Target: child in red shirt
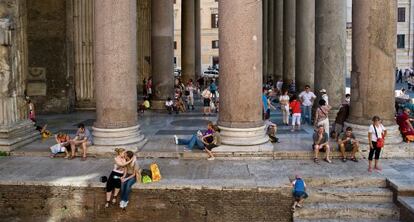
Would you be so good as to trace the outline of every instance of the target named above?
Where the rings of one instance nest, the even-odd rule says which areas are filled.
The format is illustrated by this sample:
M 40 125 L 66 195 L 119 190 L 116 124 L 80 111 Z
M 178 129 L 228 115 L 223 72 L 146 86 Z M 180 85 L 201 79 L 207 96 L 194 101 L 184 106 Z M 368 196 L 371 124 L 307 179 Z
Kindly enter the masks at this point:
M 293 95 L 292 98 L 292 102 L 290 102 L 289 107 L 291 108 L 292 112 L 292 130 L 290 131 L 294 132 L 296 127 L 299 131 L 300 130 L 301 120 L 301 103 L 297 100 L 297 96 L 295 95 Z

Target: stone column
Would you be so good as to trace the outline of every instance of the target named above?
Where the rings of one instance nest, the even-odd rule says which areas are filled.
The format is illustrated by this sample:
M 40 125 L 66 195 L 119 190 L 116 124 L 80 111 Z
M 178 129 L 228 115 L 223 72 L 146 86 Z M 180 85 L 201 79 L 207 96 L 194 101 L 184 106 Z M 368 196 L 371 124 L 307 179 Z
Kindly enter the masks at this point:
M 138 0 L 137 3 L 137 53 L 138 77 L 137 81 L 138 95 L 143 95 L 143 91 L 145 87 L 143 83 L 143 79 L 148 79 L 151 75 L 151 41 L 151 0 Z
M 181 10 L 182 8 L 181 31 L 181 39 L 182 37 L 181 46 L 182 48 L 181 52 L 182 60 L 181 65 L 182 69 L 182 73 L 181 78 L 185 84 L 190 79 L 195 79 L 195 4 L 194 0 L 182 0 L 182 5 Z
M 195 0 L 195 78 L 198 78 L 203 75 L 202 74 L 201 47 L 201 17 L 200 12 L 201 8 L 200 3 L 201 0 Z
M 316 3 L 316 18 L 315 65 L 315 91 L 318 96 L 319 90 L 326 89 L 329 97 L 329 105 L 333 107 L 333 109 L 330 113 L 330 119 L 334 119 L 344 97 L 345 93 L 346 57 L 346 8 L 347 10 L 346 0 L 318 0 Z
M 263 81 L 264 83 L 267 79 L 268 67 L 268 8 L 269 0 L 263 0 L 262 7 L 262 22 L 263 20 L 262 27 L 262 53 L 263 57 L 262 61 L 262 71 Z
M 351 98 L 351 103 L 350 116 L 346 125 L 353 127 L 356 134 L 362 143 L 368 143 L 367 134 L 372 117 L 376 115 L 382 119 L 384 125 L 387 129 L 388 133 L 386 144 L 396 144 L 402 141 L 399 131 L 394 119 L 395 107 L 394 109 L 395 97 L 394 98 L 395 79 L 394 72 L 396 60 L 396 32 L 397 34 L 396 14 L 397 2 L 392 0 L 382 1 L 362 1 L 358 0 L 353 2 L 353 13 L 352 17 L 353 23 L 352 39 L 353 43 L 352 48 Z
M 152 74 L 154 95 L 154 99 L 152 102 L 152 108 L 155 109 L 164 110 L 165 108 L 164 104 L 168 97 L 172 97 L 174 92 L 174 60 L 173 62 L 174 54 L 174 19 L 173 10 L 174 4 L 173 0 L 151 0 L 151 11 L 152 17 L 151 21 L 152 27 L 151 49 L 152 67 Z
M 266 78 L 273 77 L 274 71 L 274 40 L 273 42 L 274 36 L 274 2 L 275 1 L 271 0 L 268 2 L 268 6 L 267 10 L 268 12 L 267 27 L 268 25 L 267 31 L 267 35 L 268 49 L 267 47 L 268 58 L 267 67 L 268 65 L 266 76 L 268 77 Z M 265 82 L 268 79 L 264 79 Z
M 262 6 L 262 1 L 239 0 L 237 1 L 219 1 L 219 17 L 224 19 L 219 19 L 220 25 L 219 33 L 220 45 L 220 84 L 227 86 L 220 88 L 220 112 L 218 122 L 221 129 L 221 137 L 223 146 L 216 151 L 240 150 L 249 151 L 271 151 L 273 148 L 265 134 L 262 118 L 261 90 L 262 82 Z
M 93 127 L 94 145 L 90 152 L 113 152 L 113 146 L 130 146 L 130 149 L 137 148 L 142 145 L 145 140 L 144 136 L 140 133 L 137 118 L 137 99 L 136 82 L 137 76 L 136 17 L 137 12 L 135 0 L 100 0 L 95 2 L 94 6 L 95 20 L 94 18 L 95 59 L 95 81 L 96 109 L 97 119 Z
M 286 88 L 291 81 L 295 79 L 295 44 L 296 14 L 296 0 L 284 0 L 283 7 L 284 18 L 283 19 L 283 40 L 284 44 L 283 53 L 283 77 L 284 87 Z
M 314 89 L 314 79 L 315 57 L 315 0 L 296 0 L 296 61 L 295 68 L 296 66 L 295 74 L 296 84 L 296 88 L 300 91 L 304 89 L 305 85 L 309 85 Z
M 16 1 L 1 1 L 0 4 L 0 86 L 0 151 L 10 151 L 26 144 L 34 140 L 39 134 L 35 130 L 33 122 L 28 119 L 28 110 L 24 95 L 28 66 L 27 39 L 26 35 L 27 23 L 26 0 L 20 0 Z
M 274 68 L 274 80 L 276 81 L 280 79 L 283 79 L 283 0 L 275 0 L 274 5 L 274 56 L 274 60 L 273 64 Z

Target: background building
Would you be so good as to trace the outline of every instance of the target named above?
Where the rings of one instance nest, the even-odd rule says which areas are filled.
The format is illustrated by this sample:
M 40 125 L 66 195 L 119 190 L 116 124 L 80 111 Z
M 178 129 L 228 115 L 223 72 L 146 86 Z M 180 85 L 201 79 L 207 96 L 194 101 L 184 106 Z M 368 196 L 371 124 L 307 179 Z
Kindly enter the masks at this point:
M 201 31 L 201 57 L 202 71 L 213 65 L 218 64 L 219 60 L 219 53 L 218 46 L 219 48 L 218 33 L 218 0 L 200 0 L 200 9 Z M 175 56 L 174 60 L 177 67 L 181 67 L 181 4 L 181 0 L 176 0 L 174 6 L 174 30 L 175 38 L 174 42 Z

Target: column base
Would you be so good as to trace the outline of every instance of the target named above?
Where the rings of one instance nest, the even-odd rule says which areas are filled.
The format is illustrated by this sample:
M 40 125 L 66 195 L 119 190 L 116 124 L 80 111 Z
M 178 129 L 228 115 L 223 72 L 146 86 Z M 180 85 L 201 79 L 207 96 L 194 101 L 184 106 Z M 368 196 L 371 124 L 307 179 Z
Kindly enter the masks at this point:
M 41 137 L 38 131 L 36 131 L 33 122 L 30 120 L 25 120 L 14 124 L 10 126 L 0 126 L 0 151 L 4 151 L 8 152 L 25 145 Z
M 214 148 L 214 152 L 269 152 L 273 151 L 273 146 L 270 142 L 268 137 L 265 132 L 265 126 L 258 127 L 254 128 L 231 128 L 219 126 L 221 131 L 220 130 L 221 144 L 223 144 L 216 148 Z
M 352 127 L 355 137 L 363 144 L 368 144 L 368 133 L 369 125 L 362 125 L 346 122 L 344 124 L 344 130 L 347 126 Z M 387 135 L 385 143 L 387 145 L 397 145 L 402 143 L 402 137 L 400 133 L 398 125 L 389 125 L 391 126 L 386 126 L 387 131 Z
M 114 153 L 114 148 L 120 147 L 135 152 L 142 148 L 146 144 L 147 140 L 143 134 L 141 134 L 139 125 L 136 126 L 124 128 L 108 129 L 92 127 L 93 131 L 93 137 L 94 145 L 90 147 L 88 153 L 96 154 L 101 155 L 109 153 Z

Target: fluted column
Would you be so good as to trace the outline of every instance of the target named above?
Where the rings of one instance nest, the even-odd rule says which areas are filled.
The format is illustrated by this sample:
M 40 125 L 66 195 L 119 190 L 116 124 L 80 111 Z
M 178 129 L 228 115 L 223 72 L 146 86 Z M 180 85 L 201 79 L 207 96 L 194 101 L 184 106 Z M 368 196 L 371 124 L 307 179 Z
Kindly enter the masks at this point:
M 261 92 L 262 76 L 262 1 L 239 0 L 237 1 L 219 1 L 219 7 L 220 27 L 219 31 L 220 47 L 220 84 L 227 87 L 220 88 L 220 112 L 218 122 L 221 132 L 221 137 L 223 146 L 215 151 L 241 150 L 252 151 L 259 151 L 272 150 L 272 146 L 268 144 L 268 139 L 265 133 L 262 118 Z
M 27 42 L 27 34 L 26 36 L 27 23 L 26 0 L 19 0 L 10 2 L 1 0 L 0 5 L 0 31 L 2 36 L 0 44 L 0 136 L 0 151 L 10 151 L 26 144 L 34 140 L 39 133 L 35 130 L 32 121 L 28 120 L 28 110 L 24 95 L 28 65 Z
M 262 53 L 263 57 L 262 61 L 262 70 L 263 82 L 266 82 L 267 78 L 268 68 L 268 8 L 269 0 L 263 0 L 262 5 L 262 39 Z
M 164 104 L 168 97 L 173 97 L 174 77 L 173 75 L 174 71 L 174 60 L 173 62 L 174 54 L 174 29 L 173 0 L 151 0 L 151 9 L 152 17 L 151 21 L 152 25 L 151 52 L 152 64 L 152 74 L 154 94 L 154 99 L 152 102 L 152 108 L 161 110 L 165 109 Z
M 369 125 L 373 116 L 379 116 L 388 131 L 388 136 L 386 140 L 386 144 L 396 144 L 401 142 L 401 137 L 394 119 L 395 107 L 394 109 L 395 99 L 394 95 L 395 81 L 394 71 L 396 60 L 396 44 L 397 22 L 396 11 L 397 5 L 396 1 L 391 0 L 379 1 L 358 0 L 353 2 L 353 13 L 352 17 L 353 23 L 352 39 L 353 43 L 352 48 L 351 98 L 350 115 L 347 125 L 353 127 L 356 134 L 363 143 L 368 143 L 367 134 Z
M 275 81 L 280 80 L 278 79 L 283 79 L 283 25 L 283 0 L 275 0 L 274 3 L 274 56 L 274 62 L 273 66 L 274 74 L 273 76 Z
M 332 108 L 330 119 L 334 119 L 340 107 L 345 95 L 345 83 L 346 61 L 346 11 L 347 9 L 346 0 L 318 0 L 316 3 L 316 30 L 315 65 L 315 90 L 319 96 L 319 90 L 326 89 L 329 99 L 329 104 Z
M 267 78 L 272 77 L 273 77 L 274 71 L 274 22 L 274 2 L 275 1 L 271 0 L 268 3 L 268 9 L 267 7 L 268 15 L 267 27 L 268 25 L 267 36 L 268 47 L 267 49 L 268 55 L 268 59 L 267 66 L 268 66 L 266 74 Z
M 195 77 L 196 79 L 202 75 L 201 47 L 201 17 L 200 12 L 201 8 L 200 3 L 201 0 L 195 0 Z
M 314 79 L 315 57 L 315 0 L 296 0 L 296 62 L 295 66 L 296 68 L 295 72 L 296 86 L 299 91 L 304 89 L 305 85 L 310 85 L 312 89 L 314 86 Z
M 94 6 L 95 20 L 94 18 L 95 47 L 95 69 L 96 109 L 97 119 L 93 128 L 93 132 L 95 148 L 94 152 L 104 152 L 111 151 L 114 146 L 131 146 L 131 148 L 138 148 L 145 141 L 144 136 L 140 134 L 137 118 L 137 93 L 136 89 L 137 71 L 137 62 L 136 33 L 137 35 L 136 17 L 137 13 L 135 0 L 100 0 L 95 2 Z
M 284 16 L 283 19 L 283 40 L 284 44 L 283 53 L 283 76 L 284 88 L 293 80 L 295 80 L 295 35 L 296 35 L 295 31 L 296 27 L 296 0 L 284 0 L 283 9 Z
M 181 9 L 182 9 L 181 30 L 181 39 L 182 37 L 181 45 L 182 49 L 181 52 L 182 60 L 181 65 L 182 69 L 182 73 L 181 78 L 185 84 L 189 79 L 195 79 L 195 0 L 182 0 L 182 4 Z

